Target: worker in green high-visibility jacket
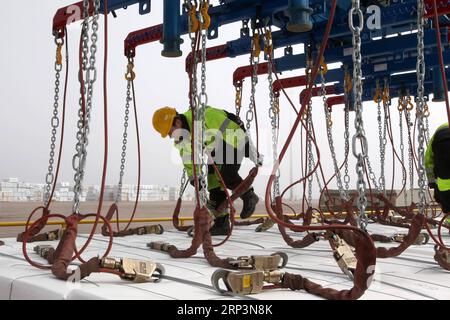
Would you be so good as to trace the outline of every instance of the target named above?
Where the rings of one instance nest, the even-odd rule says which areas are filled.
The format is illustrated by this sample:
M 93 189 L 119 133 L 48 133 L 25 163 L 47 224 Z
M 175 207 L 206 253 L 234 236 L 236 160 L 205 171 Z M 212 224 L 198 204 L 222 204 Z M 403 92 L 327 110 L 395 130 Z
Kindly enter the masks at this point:
M 435 199 L 441 206 L 444 213 L 450 213 L 450 129 L 447 123 L 439 127 L 429 142 L 427 148 L 425 155 L 425 164 L 429 187 L 434 189 L 434 195 Z M 450 224 L 450 218 L 446 220 Z
M 249 157 L 253 159 L 255 153 L 250 151 L 250 146 L 243 123 L 238 116 L 219 109 L 213 108 L 208 106 L 205 110 L 205 149 L 219 170 L 227 189 L 233 190 L 239 186 L 243 180 L 238 172 L 244 157 Z M 192 114 L 190 110 L 182 114 L 178 113 L 174 108 L 166 107 L 156 111 L 153 117 L 153 125 L 155 129 L 164 138 L 169 136 L 175 140 L 175 147 L 179 150 L 183 163 L 192 185 L 195 185 L 193 170 L 191 136 Z M 227 235 L 230 229 L 230 222 L 228 208 L 223 213 L 217 210 L 226 199 L 226 194 L 222 187 L 211 162 L 208 162 L 208 182 L 209 200 L 207 204 L 208 209 L 214 216 L 214 224 L 210 230 L 211 235 Z M 251 186 L 241 197 L 243 201 L 243 207 L 240 217 L 247 220 L 254 212 L 259 199 Z

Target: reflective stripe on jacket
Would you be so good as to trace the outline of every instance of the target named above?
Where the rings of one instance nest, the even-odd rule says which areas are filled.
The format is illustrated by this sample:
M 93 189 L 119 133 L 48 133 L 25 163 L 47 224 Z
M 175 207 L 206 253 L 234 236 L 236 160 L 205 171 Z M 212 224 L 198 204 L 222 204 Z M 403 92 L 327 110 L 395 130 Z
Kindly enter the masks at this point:
M 228 118 L 227 113 L 223 110 L 218 109 L 208 106 L 205 111 L 205 126 L 206 130 L 205 141 L 206 150 L 210 153 L 216 148 L 216 141 L 222 145 L 222 141 L 224 141 L 235 149 L 245 147 L 245 134 L 241 127 L 236 123 Z M 189 110 L 183 114 L 186 118 L 189 128 L 189 132 L 185 132 L 182 138 L 175 142 L 175 146 L 179 151 L 185 168 L 191 182 L 193 178 L 192 154 L 191 137 L 190 135 L 192 123 L 192 112 Z M 215 174 L 208 174 L 208 189 L 211 190 L 220 187 L 219 181 Z M 218 170 L 222 167 L 218 164 Z

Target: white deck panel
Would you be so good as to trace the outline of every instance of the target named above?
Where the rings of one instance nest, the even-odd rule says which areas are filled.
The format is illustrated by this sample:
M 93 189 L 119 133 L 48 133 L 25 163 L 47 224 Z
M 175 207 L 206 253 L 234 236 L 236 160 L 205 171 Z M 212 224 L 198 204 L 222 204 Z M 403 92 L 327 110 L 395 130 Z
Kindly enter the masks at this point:
M 181 248 L 187 248 L 191 240 L 183 233 L 168 229 L 163 235 L 133 236 L 115 239 L 111 257 L 125 257 L 150 260 L 161 263 L 166 268 L 166 275 L 176 279 L 164 279 L 159 283 L 134 284 L 109 274 L 94 274 L 77 284 L 70 284 L 56 279 L 49 271 L 36 269 L 28 265 L 22 255 L 21 244 L 12 239 L 4 239 L 5 246 L 0 247 L 0 299 L 53 299 L 57 300 L 86 299 L 143 299 L 158 300 L 163 299 L 194 300 L 225 299 L 242 299 L 242 297 L 225 297 L 216 293 L 211 286 L 210 278 L 216 268 L 211 267 L 203 257 L 201 248 L 196 256 L 186 259 L 172 259 L 167 254 L 149 250 L 145 245 L 152 241 L 166 241 Z M 374 281 L 369 289 L 361 299 L 437 299 L 441 300 L 450 299 L 450 272 L 440 268 L 433 258 L 434 252 L 431 241 L 428 245 L 411 247 L 399 257 L 386 259 L 377 259 L 377 267 Z M 288 254 L 289 261 L 285 271 L 300 274 L 322 285 L 338 289 L 349 289 L 353 284 L 340 270 L 332 257 L 327 241 L 322 241 L 304 249 L 288 248 L 275 227 L 264 233 L 254 233 L 254 226 L 236 228 L 231 239 L 224 246 L 215 249 L 220 257 L 236 257 L 244 255 L 270 254 L 280 250 Z M 252 299 L 294 300 L 319 299 L 317 297 L 302 291 L 294 292 L 290 290 L 277 289 L 246 297 Z M 97 235 L 84 255 L 85 258 L 103 254 L 107 244 L 107 238 Z M 378 225 L 370 225 L 369 230 L 388 235 L 398 232 L 405 233 L 405 229 L 395 228 Z M 29 255 L 37 262 L 46 263 L 32 251 L 33 247 L 40 243 L 33 243 L 28 246 Z M 80 248 L 87 238 L 83 234 L 77 241 Z M 186 280 L 190 283 L 181 283 L 177 279 Z M 292 237 L 299 238 L 298 234 L 290 233 Z M 450 241 L 450 237 L 445 234 L 444 239 Z M 217 243 L 222 237 L 213 240 Z

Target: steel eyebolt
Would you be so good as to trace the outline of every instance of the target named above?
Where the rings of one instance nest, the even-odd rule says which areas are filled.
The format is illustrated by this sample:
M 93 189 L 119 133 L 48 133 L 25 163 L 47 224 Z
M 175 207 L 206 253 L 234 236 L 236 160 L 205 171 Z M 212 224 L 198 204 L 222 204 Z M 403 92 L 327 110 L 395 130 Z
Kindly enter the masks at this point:
M 224 293 L 229 292 L 232 290 L 229 286 L 226 280 L 228 276 L 230 273 L 230 271 L 222 269 L 217 269 L 212 275 L 211 280 L 213 288 L 219 293 L 223 294 Z M 219 282 L 221 279 L 226 286 L 227 290 L 220 289 Z
M 285 267 L 286 267 L 286 266 L 288 262 L 288 255 L 286 253 L 282 252 L 278 252 L 274 253 L 270 256 L 276 256 L 276 255 L 280 256 L 281 260 L 281 266 L 280 264 L 279 269 L 281 269 Z
M 156 273 L 160 275 L 155 277 L 158 278 L 153 282 L 157 283 L 161 282 L 161 281 L 163 277 L 166 273 L 164 266 L 159 263 L 156 263 L 156 267 L 155 272 Z

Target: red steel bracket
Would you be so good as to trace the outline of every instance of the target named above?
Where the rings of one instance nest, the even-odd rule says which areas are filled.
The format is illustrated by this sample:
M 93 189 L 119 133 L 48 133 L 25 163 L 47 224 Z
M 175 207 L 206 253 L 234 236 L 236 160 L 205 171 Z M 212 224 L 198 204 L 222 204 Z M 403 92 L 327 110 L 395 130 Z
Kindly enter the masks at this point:
M 293 88 L 297 87 L 306 86 L 307 84 L 307 77 L 305 76 L 295 76 L 297 77 L 293 77 L 277 80 L 275 81 L 273 85 L 273 89 L 276 97 L 280 97 L 280 91 L 283 89 Z
M 311 97 L 316 97 L 322 94 L 322 88 L 320 87 L 314 87 L 311 92 Z M 335 94 L 335 87 L 334 85 L 330 85 L 325 87 L 326 95 L 331 95 Z M 300 103 L 303 103 L 303 101 L 306 97 L 307 89 L 305 89 L 301 92 L 300 97 Z
M 436 0 L 438 14 L 441 16 L 442 15 L 450 14 L 450 0 Z M 425 16 L 426 18 L 430 18 L 434 17 L 433 2 L 433 0 L 425 0 L 425 4 L 426 12 Z
M 127 37 L 124 42 L 124 52 L 127 57 L 135 57 L 136 47 L 156 41 L 160 41 L 163 37 L 163 24 L 159 24 L 148 28 L 143 29 L 130 33 Z
M 339 95 L 341 96 L 336 96 L 328 98 L 326 101 L 327 104 L 330 108 L 337 105 L 345 104 L 345 96 L 343 95 Z
M 233 77 L 233 83 L 235 86 L 241 83 L 244 79 L 249 77 L 252 76 L 253 72 L 253 66 L 249 65 L 249 66 L 240 67 L 234 72 Z M 257 74 L 260 75 L 269 73 L 268 72 L 268 63 L 260 63 L 262 64 L 258 64 Z
M 206 61 L 209 61 L 216 60 L 228 57 L 228 47 L 225 43 L 225 45 L 221 45 L 209 48 L 206 49 Z M 192 68 L 193 61 L 193 57 L 192 50 L 187 57 L 186 60 L 186 72 L 190 72 Z M 197 51 L 197 58 L 200 59 L 201 57 L 201 51 Z

